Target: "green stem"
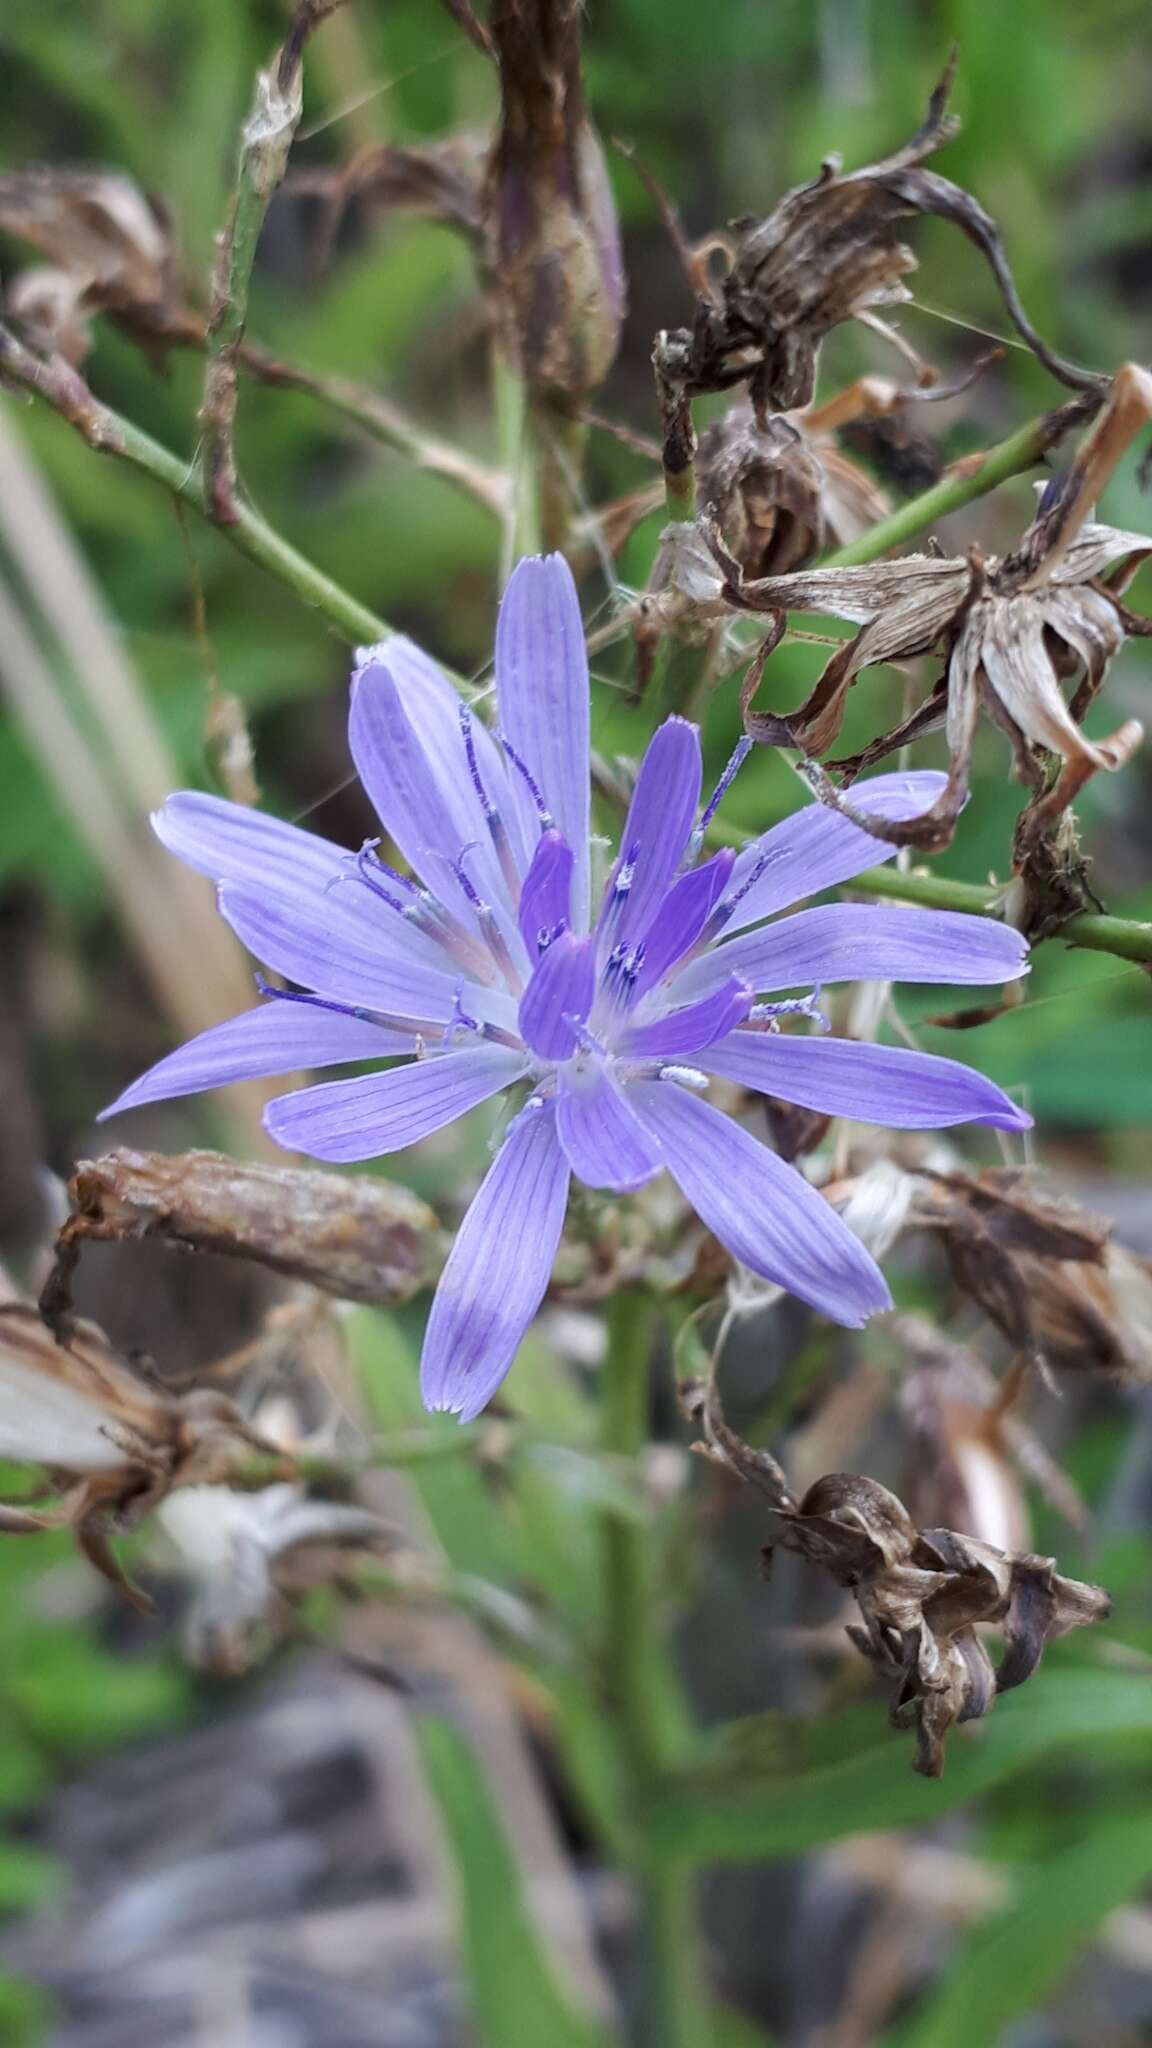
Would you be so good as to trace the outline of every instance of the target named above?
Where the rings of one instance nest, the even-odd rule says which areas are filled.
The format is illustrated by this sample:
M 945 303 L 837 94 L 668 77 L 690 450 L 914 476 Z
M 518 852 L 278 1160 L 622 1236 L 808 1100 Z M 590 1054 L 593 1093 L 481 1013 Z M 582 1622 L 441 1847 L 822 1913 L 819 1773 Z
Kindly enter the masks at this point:
M 78 431 L 91 449 L 126 463 L 154 479 L 211 524 L 235 548 L 286 586 L 304 603 L 322 614 L 350 644 L 365 644 L 388 638 L 393 629 L 302 555 L 250 507 L 238 500 L 233 521 L 219 525 L 208 508 L 199 471 L 97 399 L 83 380 L 60 356 L 43 360 L 22 346 L 9 331 L 0 327 L 0 371 L 7 380 L 41 399 Z
M 987 493 L 1012 476 L 1034 467 L 1069 430 L 1083 423 L 1099 405 L 1081 397 L 1033 421 L 957 473 L 953 473 L 873 526 L 862 538 L 823 558 L 820 567 L 845 567 L 867 564 L 898 548 L 923 529 Z
M 517 370 L 511 365 L 497 343 L 492 346 L 492 391 L 498 443 L 498 465 L 508 482 L 500 565 L 500 583 L 503 588 L 518 557 L 540 552 L 540 521 L 538 483 L 532 449 L 532 428 L 527 386 Z
M 580 507 L 583 468 L 588 429 L 584 421 L 538 400 L 532 408 L 531 419 L 541 546 L 546 550 L 567 551 L 574 522 Z
M 937 908 L 996 915 L 1003 896 L 1003 887 L 967 883 L 940 876 L 898 871 L 892 868 L 878 867 L 856 876 L 851 887 L 877 896 Z M 1141 964 L 1152 964 L 1152 924 L 1091 912 L 1078 913 L 1061 926 L 1055 936 L 1078 948 L 1106 953 Z
M 203 432 L 203 468 L 205 495 L 216 521 L 229 525 L 237 518 L 236 470 L 233 440 L 238 393 L 238 366 L 247 323 L 251 278 L 268 205 L 284 175 L 302 109 L 302 52 L 307 35 L 333 8 L 323 0 L 298 7 L 290 36 L 267 71 L 258 74 L 253 103 L 242 128 L 235 189 L 219 247 L 207 335 L 208 354 L 200 416 Z
M 668 1702 L 676 1687 L 660 1634 L 647 1529 L 639 1523 L 607 1511 L 604 1518 L 604 1675 L 628 1788 L 635 1881 L 640 1895 L 643 1950 L 642 2005 L 637 2037 L 642 2048 L 709 2048 L 711 2030 L 701 1973 L 691 1868 L 654 1849 L 648 1841 L 647 1814 L 674 1759 Z M 601 1415 L 601 1447 L 606 1451 L 634 1459 L 644 1447 L 648 1431 L 653 1301 L 641 1290 L 623 1290 L 610 1305 Z

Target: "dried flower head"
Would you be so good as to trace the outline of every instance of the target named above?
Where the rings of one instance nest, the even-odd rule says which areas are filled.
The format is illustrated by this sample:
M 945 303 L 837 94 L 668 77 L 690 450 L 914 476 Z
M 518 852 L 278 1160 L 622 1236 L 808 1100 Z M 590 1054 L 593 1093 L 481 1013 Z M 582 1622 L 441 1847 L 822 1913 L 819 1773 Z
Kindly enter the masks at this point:
M 921 1127 L 975 1120 L 1015 1131 L 1031 1121 L 1000 1089 L 961 1063 L 900 1049 L 781 1032 L 782 1018 L 818 1023 L 816 987 L 861 978 L 983 984 L 1015 979 L 1027 970 L 1020 935 L 983 917 L 833 903 L 765 924 L 787 905 L 848 880 L 876 857 L 870 836 L 816 804 L 735 851 L 700 860 L 704 831 L 749 749 L 743 744 L 703 809 L 700 731 L 676 716 L 658 728 L 641 763 L 614 864 L 592 876 L 588 668 L 577 595 L 568 566 L 557 556 L 521 562 L 502 601 L 495 651 L 499 740 L 480 724 L 424 654 L 397 637 L 368 652 L 353 677 L 349 735 L 353 758 L 381 821 L 412 873 L 385 864 L 371 841 L 357 855 L 254 811 L 196 793 L 173 796 L 154 821 L 163 843 L 220 884 L 220 909 L 253 953 L 295 985 L 169 1056 L 121 1096 L 116 1110 L 233 1081 L 343 1063 L 403 1060 L 383 1070 L 282 1095 L 265 1110 L 266 1127 L 286 1149 L 341 1163 L 399 1152 L 512 1088 L 521 1102 L 456 1239 L 436 1293 L 425 1340 L 422 1381 L 427 1405 L 474 1417 L 498 1388 L 547 1287 L 574 1175 L 590 1188 L 629 1192 L 669 1170 L 706 1224 L 740 1262 L 850 1326 L 889 1304 L 882 1274 L 855 1236 L 810 1184 L 704 1098 L 712 1076 L 856 1120 Z M 943 778 L 895 774 L 866 784 L 857 802 L 903 818 L 932 804 Z
M 340 1579 L 350 1554 L 378 1553 L 392 1546 L 394 1534 L 378 1516 L 356 1506 L 310 1499 L 302 1486 L 285 1482 L 247 1493 L 222 1486 L 184 1486 L 164 1499 L 156 1515 L 194 1589 L 184 1626 L 186 1653 L 193 1664 L 221 1675 L 234 1676 L 249 1670 L 285 1628 L 293 1596 Z
M 935 851 L 948 843 L 967 794 L 971 744 L 982 705 L 1010 738 L 1016 775 L 1034 793 L 1018 829 L 1017 851 L 1021 855 L 1053 826 L 1087 780 L 1100 768 L 1117 769 L 1127 761 L 1142 737 L 1142 726 L 1130 719 L 1102 741 L 1088 740 L 1080 727 L 1127 635 L 1152 632 L 1152 625 L 1122 604 L 1122 592 L 1152 549 L 1152 537 L 1087 522 L 1098 491 L 1137 431 L 1152 417 L 1152 375 L 1130 363 L 1117 372 L 1109 402 L 1065 477 L 1052 480 L 1018 548 L 1000 560 L 971 550 L 966 557 L 917 556 L 859 567 L 819 569 L 747 584 L 737 564 L 728 562 L 724 597 L 738 608 L 764 612 L 814 611 L 852 620 L 862 628 L 834 654 L 804 705 L 792 715 L 749 710 L 761 673 L 755 670 L 745 700 L 745 729 L 759 743 L 798 747 L 813 758 L 825 754 L 839 732 L 850 688 L 866 667 L 942 649 L 947 667 L 929 697 L 906 721 L 852 758 L 828 764 L 853 775 L 917 736 L 944 725 L 952 755 L 948 783 L 936 805 L 922 819 L 868 825 L 877 836 Z M 1069 704 L 1060 685 L 1071 676 L 1079 679 Z M 1053 756 L 1060 773 L 1049 776 Z
M 240 1162 L 207 1150 L 172 1156 L 122 1148 L 95 1161 L 80 1161 L 67 1189 L 72 1213 L 59 1232 L 54 1270 L 41 1295 L 41 1311 L 55 1324 L 69 1311 L 69 1281 L 84 1242 L 125 1243 L 152 1237 L 191 1250 L 252 1260 L 271 1270 L 343 1298 L 378 1303 L 398 1303 L 409 1298 L 429 1277 L 437 1234 L 434 1213 L 410 1191 L 382 1179 L 352 1181 L 316 1170 Z
M 176 1398 L 132 1373 L 93 1324 L 75 1323 L 62 1341 L 52 1336 L 31 1306 L 0 1304 L 0 1456 L 12 1462 L 43 1466 L 60 1503 L 51 1509 L 0 1506 L 0 1532 L 21 1533 L 67 1526 L 90 1562 L 137 1604 L 149 1604 L 125 1577 L 109 1541 L 113 1534 L 130 1530 L 178 1485 L 221 1481 L 255 1450 L 276 1450 L 253 1430 L 230 1400 L 211 1389 Z
M 895 1688 L 892 1725 L 917 1729 L 916 1770 L 935 1777 L 943 1770 L 945 1737 L 954 1724 L 984 1716 L 999 1694 L 1017 1687 L 1034 1673 L 1047 1643 L 1070 1630 L 1107 1619 L 1111 1604 L 1104 1590 L 1057 1575 L 1054 1559 L 1009 1551 L 948 1529 L 918 1529 L 900 1499 L 874 1480 L 840 1472 L 820 1478 L 797 1503 L 776 1460 L 745 1445 L 725 1424 L 714 1391 L 697 1386 L 685 1390 L 688 1412 L 705 1430 L 701 1450 L 759 1488 L 768 1498 L 778 1527 L 763 1556 L 769 1569 L 775 1548 L 788 1549 L 824 1570 L 855 1598 L 862 1624 L 848 1627 L 849 1638 Z M 1006 1645 L 1000 1664 L 994 1667 L 978 1628 L 993 1626 Z
M 18 276 L 7 295 L 7 309 L 47 352 L 60 351 L 73 365 L 81 364 L 91 347 L 90 314 L 108 310 L 142 333 L 167 322 L 179 304 L 179 280 L 167 216 L 125 173 L 101 169 L 61 169 L 47 167 L 0 176 L 0 227 L 34 247 L 47 262 Z
M 750 406 L 740 404 L 704 431 L 698 448 L 697 473 L 700 500 L 718 523 L 726 546 L 748 580 L 789 573 L 828 547 L 856 539 L 888 512 L 888 502 L 866 474 L 840 454 L 831 435 L 812 431 L 803 416 L 772 415 L 759 425 Z
M 600 145 L 585 110 L 581 58 L 583 10 L 578 0 L 492 0 L 488 17 L 488 41 L 500 75 L 501 110 L 488 167 L 482 208 L 488 277 L 495 324 L 510 357 L 534 392 L 574 409 L 603 379 L 615 355 L 625 299 L 624 274 L 614 205 Z
M 995 276 L 1013 324 L 1052 374 L 1075 388 L 1095 388 L 1099 380 L 1055 358 L 1030 323 L 1018 299 L 996 226 L 971 195 L 922 164 L 956 133 L 958 122 L 945 111 L 953 73 L 951 64 L 932 94 L 924 122 L 908 143 L 891 156 L 855 172 L 841 173 L 837 158 L 826 159 L 816 180 L 787 193 L 767 219 L 737 221 L 732 242 L 713 236 L 708 249 L 728 255 L 728 269 L 717 287 L 710 284 L 701 259 L 692 268 L 700 290 L 693 326 L 661 335 L 657 350 L 658 370 L 692 397 L 746 383 L 758 419 L 808 405 L 813 398 L 820 345 L 832 328 L 854 317 L 875 321 L 875 309 L 908 299 L 903 280 L 917 265 L 900 235 L 904 222 L 930 214 L 955 224 L 983 254 Z
M 1014 1169 L 989 1169 L 977 1175 L 955 1172 L 920 1178 L 910 1216 L 911 1224 L 927 1230 L 942 1243 L 956 1287 L 976 1302 L 1022 1358 L 1039 1367 L 1109 1375 L 1142 1384 L 1152 1379 L 1152 1266 L 1114 1241 L 1110 1226 L 1067 1200 L 1055 1198 L 1036 1187 L 1033 1176 Z

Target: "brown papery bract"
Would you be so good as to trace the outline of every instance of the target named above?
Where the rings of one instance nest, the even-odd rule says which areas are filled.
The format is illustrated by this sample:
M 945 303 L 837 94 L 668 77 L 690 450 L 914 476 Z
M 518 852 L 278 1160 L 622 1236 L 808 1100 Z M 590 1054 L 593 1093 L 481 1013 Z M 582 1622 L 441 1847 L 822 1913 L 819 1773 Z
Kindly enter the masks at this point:
M 278 1448 L 256 1432 L 226 1396 L 208 1389 L 176 1398 L 129 1370 L 94 1324 L 74 1322 L 58 1340 L 30 1305 L 0 1304 L 0 1455 L 13 1462 L 43 1467 L 59 1505 L 44 1510 L 13 1503 L 0 1506 L 0 1533 L 26 1534 L 53 1528 L 71 1528 L 84 1555 L 136 1605 L 147 1608 L 150 1603 L 127 1579 L 111 1547 L 110 1536 L 131 1530 L 178 1485 L 219 1483 L 257 1451 L 275 1456 Z
M 95 1161 L 80 1162 L 68 1188 L 73 1212 L 58 1236 L 56 1264 L 42 1295 L 42 1309 L 55 1325 L 69 1312 L 69 1281 L 84 1241 L 127 1242 L 153 1237 L 193 1250 L 243 1258 L 342 1298 L 385 1304 L 407 1300 L 429 1278 L 439 1234 L 434 1213 L 407 1189 L 379 1178 L 349 1178 L 320 1170 L 242 1162 L 208 1150 L 170 1156 L 121 1148 Z

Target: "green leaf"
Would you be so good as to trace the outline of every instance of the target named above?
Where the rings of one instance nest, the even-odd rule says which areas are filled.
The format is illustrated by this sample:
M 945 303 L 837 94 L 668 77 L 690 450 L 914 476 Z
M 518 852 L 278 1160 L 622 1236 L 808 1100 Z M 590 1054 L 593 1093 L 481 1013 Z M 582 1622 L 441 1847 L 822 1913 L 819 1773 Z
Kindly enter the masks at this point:
M 500 1510 L 475 1463 L 463 1457 L 412 1467 L 410 1477 L 450 1563 L 457 1569 L 500 1583 L 515 1583 L 520 1576 L 520 1560 L 510 1519 Z M 418 1424 L 422 1429 L 452 1439 L 460 1425 L 451 1417 L 426 1415 L 420 1401 L 415 1353 L 397 1319 L 378 1311 L 361 1310 L 350 1318 L 351 1339 L 369 1409 L 376 1426 L 385 1434 Z
M 609 2048 L 613 2035 L 575 2010 L 557 1983 L 525 1906 L 520 1875 L 482 1773 L 465 1742 L 446 1721 L 427 1717 L 419 1725 L 420 1742 L 429 1779 L 446 1826 L 461 1887 L 462 1936 L 471 1990 L 472 2014 L 482 2048 Z
M 658 1801 L 649 1820 L 654 1839 L 664 1851 L 700 1862 L 718 1859 L 738 1862 L 793 1855 L 815 1845 L 862 1831 L 930 1821 L 1067 1746 L 1098 1747 L 1152 1735 L 1152 1687 L 1144 1677 L 1109 1671 L 1044 1671 L 1032 1684 L 998 1702 L 988 1720 L 951 1738 L 944 1778 L 927 1782 L 912 1771 L 909 1739 L 883 1729 L 877 1700 L 874 1741 L 865 1737 L 859 1710 L 824 1721 L 805 1765 L 803 1728 L 794 1725 L 796 1740 L 790 1745 L 779 1718 L 768 1725 L 771 1754 L 765 1764 L 740 1753 Z
M 950 1965 L 942 1985 L 915 2021 L 892 2037 L 890 2048 L 957 2048 L 957 2044 L 999 2042 L 1010 2023 L 1036 2007 L 1060 1984 L 1077 1956 L 1106 1915 L 1136 1891 L 1152 1873 L 1152 1815 L 1147 1810 L 1102 1822 L 1096 1817 L 1090 1837 L 1071 1850 L 1045 1860 L 1022 1885 L 1015 1903 L 976 1929 Z
M 0 1975 L 0 2038 L 7 2048 L 41 2048 L 50 2037 L 50 2010 L 48 2001 L 41 1990 L 4 1975 Z

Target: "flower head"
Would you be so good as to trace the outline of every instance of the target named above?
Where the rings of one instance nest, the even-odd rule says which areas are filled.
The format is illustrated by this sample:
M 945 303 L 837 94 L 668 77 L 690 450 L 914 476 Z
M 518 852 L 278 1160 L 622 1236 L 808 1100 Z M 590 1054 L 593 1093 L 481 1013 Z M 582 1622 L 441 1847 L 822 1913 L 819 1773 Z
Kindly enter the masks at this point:
M 355 855 L 276 820 L 202 794 L 175 795 L 154 820 L 164 844 L 219 883 L 221 911 L 254 955 L 295 985 L 163 1059 L 113 1105 L 118 1110 L 243 1079 L 381 1059 L 387 1067 L 280 1096 L 264 1112 L 268 1131 L 286 1148 L 329 1161 L 359 1161 L 399 1151 L 516 1085 L 525 1095 L 459 1231 L 432 1305 L 421 1372 L 427 1406 L 474 1417 L 499 1386 L 543 1297 L 564 1222 L 570 1180 L 624 1193 L 669 1170 L 695 1210 L 736 1259 L 843 1323 L 857 1326 L 889 1299 L 874 1260 L 813 1186 L 705 1099 L 713 1076 L 837 1115 L 914 1128 L 974 1120 L 1016 1130 L 1030 1121 L 999 1089 L 963 1064 L 911 1051 L 780 1032 L 785 1014 L 819 1020 L 815 990 L 860 978 L 987 984 L 1022 975 L 1027 951 L 1018 934 L 981 916 L 831 903 L 766 923 L 788 905 L 853 878 L 876 859 L 875 841 L 838 813 L 816 804 L 733 852 L 700 858 L 704 832 L 747 744 L 703 809 L 699 730 L 678 717 L 658 729 L 642 760 L 617 855 L 601 887 L 594 880 L 590 829 L 588 669 L 578 602 L 568 567 L 557 557 L 520 562 L 502 602 L 496 644 L 498 737 L 475 719 L 425 655 L 400 638 L 367 652 L 353 678 L 349 744 L 363 784 L 410 873 L 390 868 L 371 844 Z M 862 785 L 856 803 L 888 818 L 915 816 L 938 796 L 942 776 L 893 774 Z

